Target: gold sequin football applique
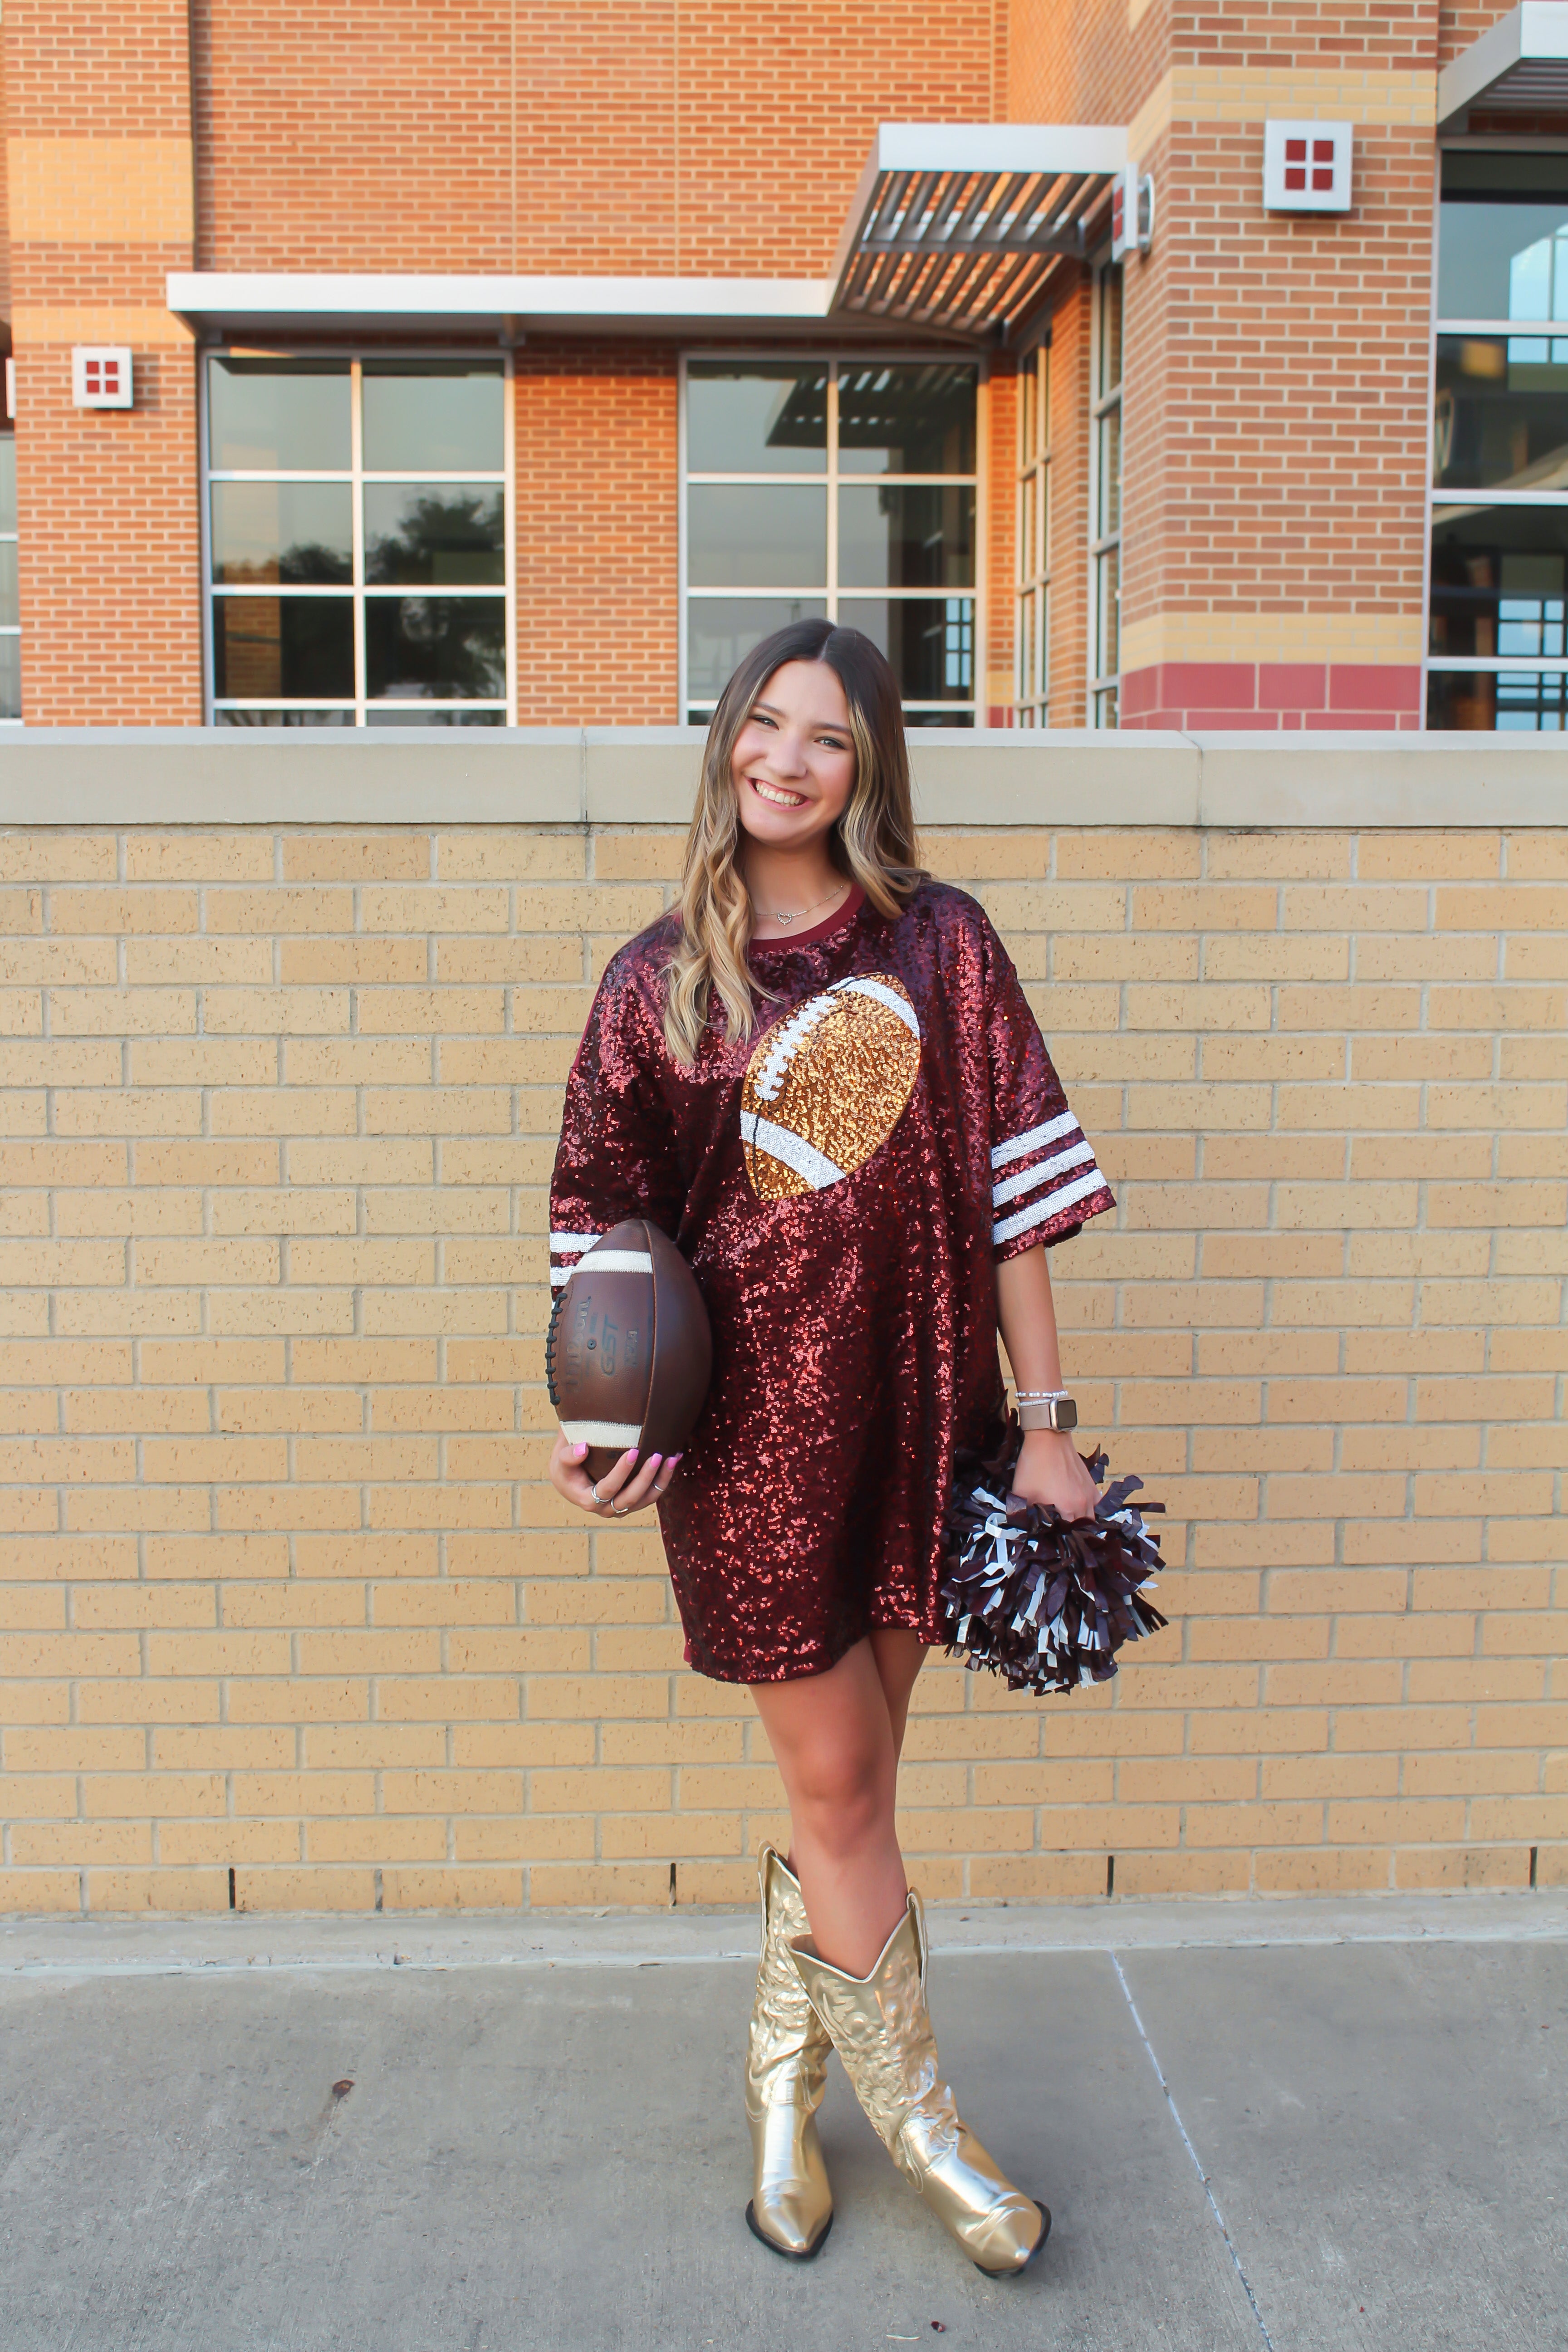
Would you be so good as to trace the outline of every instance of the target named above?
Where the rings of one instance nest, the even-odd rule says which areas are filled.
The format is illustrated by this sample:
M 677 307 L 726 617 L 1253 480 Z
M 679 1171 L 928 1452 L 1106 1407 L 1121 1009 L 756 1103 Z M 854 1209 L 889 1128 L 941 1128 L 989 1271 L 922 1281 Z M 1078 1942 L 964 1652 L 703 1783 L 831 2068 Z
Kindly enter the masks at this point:
M 759 1200 L 775 1202 L 826 1189 L 857 1170 L 887 1140 L 910 1099 L 921 1064 L 921 1030 L 912 1000 L 896 977 L 855 975 L 808 999 L 758 1042 L 747 1068 L 742 1096 L 741 1126 L 747 1176 Z

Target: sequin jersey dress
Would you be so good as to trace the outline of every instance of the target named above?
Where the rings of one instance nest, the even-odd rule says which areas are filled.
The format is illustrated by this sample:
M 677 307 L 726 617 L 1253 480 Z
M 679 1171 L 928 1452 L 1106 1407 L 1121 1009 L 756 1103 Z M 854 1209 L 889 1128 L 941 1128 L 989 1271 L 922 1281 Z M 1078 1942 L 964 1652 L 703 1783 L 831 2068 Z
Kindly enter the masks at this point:
M 797 938 L 753 944 L 752 972 L 770 994 L 752 1040 L 731 1046 L 715 1019 L 689 1071 L 669 1053 L 661 1029 L 661 977 L 676 932 L 669 917 L 621 949 L 605 973 L 570 1077 L 551 1194 L 552 1283 L 559 1287 L 591 1241 L 626 1216 L 646 1215 L 679 1243 L 705 1294 L 715 1347 L 710 1396 L 658 1516 L 691 1666 L 720 1681 L 766 1682 L 823 1672 L 874 1625 L 907 1626 L 930 1643 L 943 1638 L 937 1594 L 942 1531 L 954 1446 L 977 1443 L 1002 1410 L 994 1266 L 999 1260 L 1071 1234 L 1114 1201 L 1064 1094 L 1010 960 L 979 904 L 957 888 L 927 882 L 897 918 L 879 917 L 858 890 L 837 916 Z

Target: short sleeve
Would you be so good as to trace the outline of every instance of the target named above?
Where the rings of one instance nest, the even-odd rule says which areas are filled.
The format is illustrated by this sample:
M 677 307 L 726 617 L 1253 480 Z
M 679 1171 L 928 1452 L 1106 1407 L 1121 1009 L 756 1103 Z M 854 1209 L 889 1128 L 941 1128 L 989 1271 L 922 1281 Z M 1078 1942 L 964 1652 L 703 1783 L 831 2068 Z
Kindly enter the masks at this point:
M 645 1216 L 673 1238 L 677 1236 L 686 1198 L 676 1150 L 673 1110 L 659 1078 L 668 1053 L 659 1025 L 627 962 L 617 957 L 602 980 L 567 1082 L 563 1117 L 550 1192 L 551 1282 L 553 1289 L 563 1286 L 582 1252 L 613 1226 L 630 1216 Z
M 1039 1243 L 1050 1244 L 1075 1234 L 1088 1219 L 1114 1207 L 1114 1198 L 1066 1096 L 1012 962 L 994 930 L 986 924 L 988 967 L 985 1005 L 991 1092 L 991 1160 L 994 1248 L 999 1261 L 1020 1254 Z

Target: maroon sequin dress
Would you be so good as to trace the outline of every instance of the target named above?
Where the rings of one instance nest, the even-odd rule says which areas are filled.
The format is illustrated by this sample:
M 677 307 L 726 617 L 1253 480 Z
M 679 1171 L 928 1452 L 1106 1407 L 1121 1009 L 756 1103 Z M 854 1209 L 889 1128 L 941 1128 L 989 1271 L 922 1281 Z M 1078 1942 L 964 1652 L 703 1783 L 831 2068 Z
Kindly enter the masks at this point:
M 753 944 L 761 1026 L 750 1044 L 728 1045 L 715 1019 L 689 1071 L 670 1055 L 661 1030 L 661 977 L 677 929 L 671 916 L 621 949 L 604 975 L 570 1078 L 551 1192 L 552 1283 L 561 1285 L 589 1242 L 626 1216 L 647 1215 L 677 1241 L 701 1286 L 711 1318 L 715 1362 L 709 1402 L 658 1514 L 690 1664 L 706 1676 L 750 1684 L 823 1672 L 875 1625 L 908 1626 L 930 1643 L 943 1638 L 937 1594 L 942 1529 L 955 1445 L 975 1444 L 1004 1407 L 996 1339 L 995 1261 L 1071 1234 L 1114 1202 L 1065 1097 L 1009 958 L 980 905 L 960 889 L 928 882 L 896 919 L 879 917 L 857 889 L 837 916 L 797 938 Z

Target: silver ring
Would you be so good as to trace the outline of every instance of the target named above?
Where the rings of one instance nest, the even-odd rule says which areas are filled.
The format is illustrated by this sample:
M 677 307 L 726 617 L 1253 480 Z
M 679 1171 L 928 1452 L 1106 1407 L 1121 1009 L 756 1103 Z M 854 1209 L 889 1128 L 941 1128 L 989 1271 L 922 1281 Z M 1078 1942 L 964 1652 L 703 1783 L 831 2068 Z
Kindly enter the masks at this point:
M 598 1491 L 598 1484 L 596 1480 L 591 1484 L 591 1497 L 595 1507 L 603 1507 L 603 1501 Z
M 613 1516 L 627 1516 L 629 1511 L 629 1506 L 616 1504 L 612 1497 L 610 1507 Z

